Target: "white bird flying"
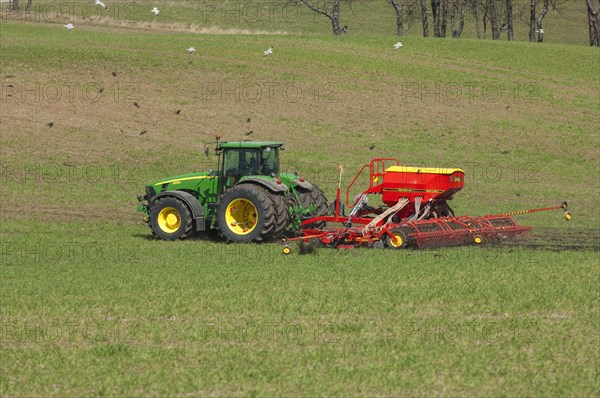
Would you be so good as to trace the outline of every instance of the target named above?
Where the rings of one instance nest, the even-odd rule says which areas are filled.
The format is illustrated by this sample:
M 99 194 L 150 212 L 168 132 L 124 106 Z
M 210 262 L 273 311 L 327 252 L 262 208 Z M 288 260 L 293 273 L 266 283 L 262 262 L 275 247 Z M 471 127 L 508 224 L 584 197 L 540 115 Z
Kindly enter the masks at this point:
M 160 10 L 156 7 L 155 7 L 150 11 L 156 15 L 154 16 L 158 16 L 160 12 Z
M 196 53 L 196 49 L 193 47 L 191 47 L 187 49 L 187 52 L 190 54 L 194 53 L 195 51 Z
M 544 34 L 544 30 L 543 29 L 539 29 L 536 31 L 540 34 Z
M 268 48 L 265 52 L 264 50 L 263 56 L 267 56 L 272 54 L 273 52 L 273 48 L 272 47 Z
M 70 30 L 74 29 L 74 25 L 71 23 L 69 23 L 63 26 L 69 31 L 72 31 Z
M 403 46 L 402 42 L 398 42 L 394 45 L 394 49 L 397 50 L 402 47 L 403 47 Z
M 95 4 L 105 9 L 106 9 L 106 7 L 105 3 L 104 3 L 100 0 L 95 0 Z

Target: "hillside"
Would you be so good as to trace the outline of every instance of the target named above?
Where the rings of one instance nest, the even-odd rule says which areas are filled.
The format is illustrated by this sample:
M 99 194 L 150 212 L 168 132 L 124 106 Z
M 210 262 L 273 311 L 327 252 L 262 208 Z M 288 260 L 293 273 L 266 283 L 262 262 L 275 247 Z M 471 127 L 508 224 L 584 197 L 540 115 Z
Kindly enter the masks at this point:
M 100 26 L 109 26 L 181 32 L 242 34 L 251 33 L 330 34 L 331 24 L 327 18 L 311 11 L 306 6 L 285 0 L 212 0 L 208 1 L 170 0 L 138 0 L 134 2 L 123 0 L 106 0 L 106 10 L 94 5 L 93 1 L 64 1 L 59 3 L 49 0 L 35 0 L 30 14 L 23 10 L 15 15 L 7 12 L 3 14 L 3 20 L 17 20 L 41 23 L 63 23 L 72 22 Z M 392 36 L 395 32 L 396 16 L 388 0 L 355 0 L 350 4 L 342 2 L 340 24 L 348 26 L 348 36 Z M 588 45 L 589 41 L 586 9 L 584 1 L 558 0 L 552 2 L 544 21 L 544 40 L 549 43 Z M 528 41 L 530 3 L 526 0 L 513 0 L 513 12 L 515 40 Z M 418 37 L 422 36 L 420 6 L 415 2 L 402 0 L 406 36 Z M 475 13 L 465 8 L 465 25 L 462 38 L 477 38 Z M 433 19 L 430 2 L 427 1 L 429 32 L 433 36 Z M 484 36 L 483 11 L 479 10 L 480 33 Z M 157 17 L 149 11 L 156 6 L 161 10 Z M 488 21 L 486 39 L 491 40 L 491 28 Z M 503 31 L 499 40 L 507 40 L 507 34 Z M 4 3 L 1 10 L 9 10 L 9 3 Z M 498 13 L 502 11 L 502 2 L 498 1 Z M 450 37 L 450 17 L 448 17 L 448 37 Z M 540 1 L 538 12 L 543 8 Z
M 3 105 L 2 158 L 7 167 L 33 168 L 58 163 L 58 169 L 47 171 L 66 179 L 71 173 L 99 173 L 99 182 L 82 191 L 79 184 L 87 184 L 84 177 L 75 177 L 61 190 L 53 190 L 54 180 L 43 177 L 38 181 L 50 195 L 30 200 L 43 202 L 45 207 L 29 206 L 28 212 L 43 218 L 53 218 L 45 209 L 54 201 L 76 213 L 94 212 L 99 219 L 110 213 L 128 217 L 134 193 L 152 178 L 202 168 L 214 168 L 214 160 L 204 158 L 203 148 L 212 143 L 215 132 L 229 140 L 246 139 L 245 131 L 253 131 L 252 139 L 276 139 L 288 142 L 283 168 L 294 169 L 320 181 L 332 196 L 337 163 L 344 164 L 348 173 L 375 156 L 396 156 L 405 164 L 465 167 L 468 175 L 467 185 L 454 206 L 461 212 L 485 213 L 554 203 L 562 199 L 570 200 L 576 213 L 586 214 L 576 222 L 586 226 L 597 226 L 598 214 L 594 197 L 598 172 L 598 80 L 594 78 L 598 68 L 598 50 L 580 46 L 461 40 L 430 40 L 416 37 L 406 38 L 402 51 L 394 51 L 389 37 L 273 36 L 199 35 L 116 31 L 82 26 L 70 33 L 55 25 L 5 23 L 2 27 L 2 53 Z M 27 189 L 32 176 L 7 169 L 5 178 L 25 179 L 19 189 Z M 4 196 L 11 206 L 20 206 L 20 191 L 12 189 Z M 126 174 L 128 180 L 110 181 L 116 167 Z M 275 56 L 262 58 L 262 51 L 272 45 L 276 50 Z M 111 200 L 99 202 L 92 194 L 94 189 Z M 184 50 L 194 45 L 199 51 L 191 56 Z M 99 170 L 85 170 L 86 163 Z

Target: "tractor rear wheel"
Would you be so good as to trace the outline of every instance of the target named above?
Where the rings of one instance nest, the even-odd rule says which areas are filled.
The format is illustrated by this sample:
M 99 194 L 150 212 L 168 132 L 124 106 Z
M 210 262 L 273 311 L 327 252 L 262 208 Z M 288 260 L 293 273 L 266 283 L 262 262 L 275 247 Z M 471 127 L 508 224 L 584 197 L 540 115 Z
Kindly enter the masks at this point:
M 264 241 L 272 238 L 275 227 L 275 211 L 273 201 L 268 191 L 256 185 L 248 184 L 244 184 L 235 187 L 226 192 L 219 202 L 217 210 L 217 222 L 220 230 L 224 237 L 230 241 L 237 242 Z
M 183 202 L 176 198 L 172 197 L 166 197 L 159 200 L 152 206 L 149 225 L 154 235 L 160 239 L 167 240 L 173 240 L 184 239 L 191 235 L 193 231 L 192 226 L 192 216 L 190 210 Z
M 309 218 L 326 215 L 328 211 L 328 207 L 327 200 L 323 192 L 317 185 L 313 183 L 313 190 L 306 190 L 299 187 L 297 192 L 300 204 L 304 209 L 312 205 L 315 209 L 302 217 Z M 323 222 L 319 222 L 312 225 L 317 228 L 322 228 L 326 224 Z
M 290 217 L 288 207 L 288 203 L 284 195 L 280 194 L 272 194 L 271 198 L 273 202 L 275 213 L 275 227 L 272 235 L 274 239 L 281 237 L 285 231 L 288 226 L 290 221 Z

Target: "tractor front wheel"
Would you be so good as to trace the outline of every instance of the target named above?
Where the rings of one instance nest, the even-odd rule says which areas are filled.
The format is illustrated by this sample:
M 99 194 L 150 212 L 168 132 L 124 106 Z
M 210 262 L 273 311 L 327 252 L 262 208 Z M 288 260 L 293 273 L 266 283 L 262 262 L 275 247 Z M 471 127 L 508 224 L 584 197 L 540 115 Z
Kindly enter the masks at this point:
M 166 197 L 159 200 L 152 206 L 149 223 L 154 235 L 160 239 L 167 240 L 172 240 L 185 239 L 193 232 L 192 225 L 192 218 L 191 213 L 187 206 L 181 201 L 173 197 Z
M 224 237 L 230 241 L 237 242 L 264 241 L 272 238 L 275 227 L 275 213 L 273 202 L 269 193 L 264 189 L 256 185 L 248 184 L 244 184 L 233 188 L 226 192 L 219 202 L 217 212 L 217 220 L 219 228 Z

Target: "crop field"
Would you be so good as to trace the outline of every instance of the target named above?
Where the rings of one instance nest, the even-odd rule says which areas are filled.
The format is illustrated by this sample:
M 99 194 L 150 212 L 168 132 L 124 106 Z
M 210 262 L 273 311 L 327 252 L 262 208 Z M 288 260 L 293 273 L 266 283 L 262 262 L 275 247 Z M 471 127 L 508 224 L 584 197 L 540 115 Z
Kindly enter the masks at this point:
M 417 27 L 402 39 L 403 49 L 395 51 L 394 20 L 378 25 L 384 2 L 357 2 L 349 16 L 349 35 L 332 37 L 327 22 L 304 11 L 296 21 L 219 22 L 218 6 L 202 25 L 207 3 L 185 1 L 117 2 L 132 15 L 86 19 L 76 10 L 76 16 L 2 13 L 0 40 L 0 391 L 1 397 L 162 396 L 549 396 L 597 397 L 600 393 L 600 208 L 600 51 L 587 46 L 586 14 L 566 6 L 567 19 L 550 14 L 545 43 L 525 43 L 526 27 L 521 23 L 515 42 L 474 39 L 473 31 L 459 40 L 420 37 Z M 495 246 L 414 250 L 320 249 L 315 254 L 282 256 L 280 243 L 232 244 L 204 236 L 177 242 L 156 241 L 136 210 L 136 197 L 152 179 L 215 168 L 214 134 L 229 140 L 283 141 L 282 170 L 297 172 L 322 187 L 330 201 L 335 197 L 339 164 L 344 165 L 343 186 L 372 157 L 396 157 L 405 165 L 464 168 L 466 186 L 450 203 L 458 214 L 493 214 L 569 202 L 573 219 L 566 223 L 558 211 L 514 216 L 521 224 L 534 226 L 530 238 Z M 159 5 L 161 20 L 152 20 L 149 8 Z M 70 20 L 76 25 L 70 33 L 62 26 Z M 272 56 L 261 56 L 269 46 L 275 48 Z

